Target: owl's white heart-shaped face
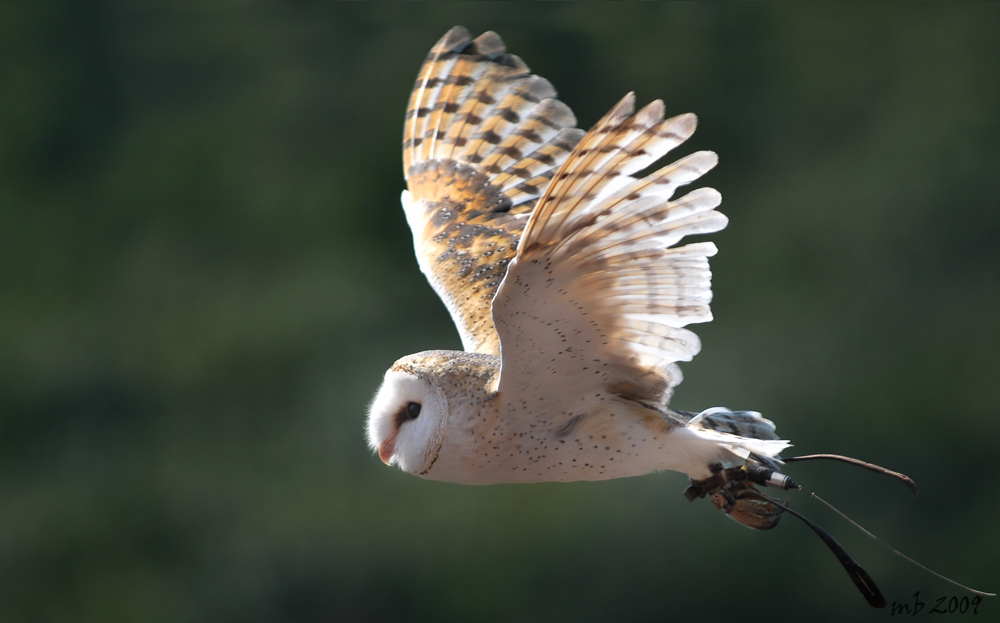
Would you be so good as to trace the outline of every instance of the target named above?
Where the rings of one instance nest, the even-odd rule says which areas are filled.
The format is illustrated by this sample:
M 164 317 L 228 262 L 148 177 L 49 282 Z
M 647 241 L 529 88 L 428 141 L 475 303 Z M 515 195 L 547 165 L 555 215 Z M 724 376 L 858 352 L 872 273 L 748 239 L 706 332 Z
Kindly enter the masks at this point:
M 442 393 L 428 381 L 416 375 L 397 369 L 390 369 L 386 374 L 383 381 L 370 406 L 367 424 L 367 437 L 369 446 L 378 453 L 383 462 L 390 465 L 397 465 L 406 472 L 418 474 L 428 469 L 435 453 L 441 444 L 448 408 L 447 401 Z

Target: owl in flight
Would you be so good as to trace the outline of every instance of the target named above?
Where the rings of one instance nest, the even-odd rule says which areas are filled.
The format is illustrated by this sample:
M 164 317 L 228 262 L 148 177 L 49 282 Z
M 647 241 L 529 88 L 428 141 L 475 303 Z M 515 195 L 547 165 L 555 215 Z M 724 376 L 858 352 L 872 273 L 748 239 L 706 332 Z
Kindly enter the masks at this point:
M 434 46 L 420 70 L 404 117 L 403 168 L 408 188 L 401 197 L 421 269 L 444 302 L 459 330 L 465 351 L 428 351 L 402 358 L 391 366 L 369 410 L 368 441 L 383 461 L 424 478 L 470 484 L 611 479 L 670 469 L 702 482 L 723 469 L 748 464 L 776 467 L 776 455 L 790 444 L 776 437 L 774 425 L 755 412 L 713 408 L 696 414 L 669 408 L 670 393 L 682 378 L 676 362 L 689 360 L 701 349 L 698 337 L 684 326 L 711 320 L 709 258 L 717 252 L 713 242 L 680 243 L 685 236 L 717 232 L 728 222 L 716 209 L 722 198 L 713 188 L 700 188 L 674 199 L 677 188 L 695 181 L 718 162 L 714 152 L 699 151 L 642 177 L 633 177 L 691 136 L 697 123 L 693 113 L 665 119 L 662 100 L 634 111 L 634 94 L 625 95 L 588 133 L 576 128 L 576 119 L 546 79 L 537 76 L 490 31 L 472 40 L 466 29 L 456 26 Z
M 517 483 L 612 479 L 671 469 L 689 475 L 688 500 L 707 497 L 730 517 L 754 529 L 770 529 L 786 512 L 802 520 L 822 538 L 872 607 L 887 603 L 867 573 L 821 528 L 753 485 L 805 490 L 779 471 L 779 453 L 791 444 L 777 437 L 773 423 L 756 412 L 713 407 L 696 414 L 669 407 L 672 390 L 682 379 L 677 362 L 690 360 L 700 349 L 699 339 L 685 326 L 712 320 L 709 259 L 717 250 L 712 241 L 681 243 L 686 236 L 715 233 L 727 225 L 717 190 L 702 187 L 675 198 L 677 189 L 698 179 L 718 163 L 715 153 L 701 150 L 639 178 L 635 176 L 692 135 L 697 121 L 692 113 L 666 119 L 660 99 L 635 112 L 633 94 L 626 95 L 588 133 L 576 128 L 576 119 L 546 79 L 537 76 L 490 31 L 472 39 L 465 28 L 454 27 L 433 47 L 418 74 L 404 120 L 402 205 L 412 233 L 419 266 L 449 310 L 463 341 L 464 351 L 429 350 L 397 360 L 388 371 L 369 409 L 367 442 L 384 462 L 427 479 L 469 484 Z M 832 458 L 896 477 L 917 493 L 913 482 L 901 474 L 837 454 L 785 458 L 784 461 Z M 932 571 L 934 575 L 981 596 L 993 595 L 969 589 Z

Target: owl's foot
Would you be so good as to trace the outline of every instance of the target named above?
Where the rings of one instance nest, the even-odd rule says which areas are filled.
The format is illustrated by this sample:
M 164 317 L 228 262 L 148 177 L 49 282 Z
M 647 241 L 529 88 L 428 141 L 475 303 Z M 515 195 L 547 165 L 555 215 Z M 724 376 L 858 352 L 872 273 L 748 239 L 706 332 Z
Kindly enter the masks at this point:
M 708 496 L 715 507 L 726 513 L 729 517 L 742 524 L 757 530 L 769 530 L 776 526 L 780 520 L 783 511 L 773 503 L 778 500 L 762 494 L 755 488 L 754 484 L 773 487 L 785 490 L 799 487 L 789 477 L 774 470 L 755 465 L 745 465 L 726 469 L 717 466 L 712 477 L 697 481 L 693 480 L 684 493 L 688 499 L 692 500 Z

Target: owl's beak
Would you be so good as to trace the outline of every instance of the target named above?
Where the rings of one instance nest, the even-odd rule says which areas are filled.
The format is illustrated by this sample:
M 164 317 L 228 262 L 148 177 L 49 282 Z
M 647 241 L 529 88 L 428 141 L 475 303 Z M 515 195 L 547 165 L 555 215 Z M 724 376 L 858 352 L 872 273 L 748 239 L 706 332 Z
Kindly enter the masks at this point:
M 390 465 L 390 461 L 395 452 L 395 441 L 393 438 L 382 443 L 379 447 L 378 451 L 379 457 L 386 465 Z

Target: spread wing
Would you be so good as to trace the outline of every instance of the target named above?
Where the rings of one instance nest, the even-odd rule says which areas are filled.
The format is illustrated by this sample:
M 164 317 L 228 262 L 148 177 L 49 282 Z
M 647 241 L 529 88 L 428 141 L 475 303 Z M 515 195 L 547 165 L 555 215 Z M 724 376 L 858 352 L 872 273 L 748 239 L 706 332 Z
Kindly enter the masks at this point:
M 671 201 L 675 188 L 695 180 L 718 162 L 714 152 L 700 151 L 638 179 L 630 175 L 646 167 L 693 134 L 697 119 L 690 114 L 663 120 L 663 103 L 657 100 L 633 115 L 634 95 L 628 94 L 584 137 L 545 192 L 523 233 L 516 259 L 512 261 L 493 303 L 492 314 L 503 347 L 499 392 L 534 396 L 526 389 L 548 387 L 548 394 L 600 387 L 634 400 L 665 406 L 681 375 L 676 362 L 689 360 L 701 349 L 697 335 L 682 327 L 690 323 L 709 321 L 711 293 L 708 260 L 717 250 L 711 241 L 675 246 L 684 236 L 718 231 L 726 226 L 727 218 L 715 210 L 722 198 L 716 190 L 703 187 Z
M 455 26 L 434 46 L 421 68 L 407 109 L 404 127 L 403 160 L 408 189 L 401 198 L 413 236 L 419 265 L 451 314 L 466 350 L 499 355 L 499 340 L 490 315 L 490 304 L 517 248 L 521 233 L 537 200 L 584 133 L 575 128 L 576 118 L 566 105 L 555 99 L 556 92 L 546 79 L 533 75 L 519 57 L 506 53 L 501 37 L 490 31 L 472 40 L 467 30 Z

